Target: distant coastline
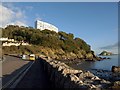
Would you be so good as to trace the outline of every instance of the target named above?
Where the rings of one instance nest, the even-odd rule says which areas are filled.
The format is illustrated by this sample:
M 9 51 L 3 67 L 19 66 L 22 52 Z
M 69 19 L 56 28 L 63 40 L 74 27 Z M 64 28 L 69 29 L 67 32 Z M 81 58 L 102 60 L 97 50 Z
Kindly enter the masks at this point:
M 98 55 L 102 56 L 100 55 L 105 56 L 109 56 L 114 54 L 112 52 L 104 51 L 103 51 Z

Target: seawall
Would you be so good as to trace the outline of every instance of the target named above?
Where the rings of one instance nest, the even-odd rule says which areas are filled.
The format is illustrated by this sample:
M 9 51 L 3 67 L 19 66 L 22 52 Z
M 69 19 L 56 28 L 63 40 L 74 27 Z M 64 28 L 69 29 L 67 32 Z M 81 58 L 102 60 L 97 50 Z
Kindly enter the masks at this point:
M 56 60 L 51 60 L 46 58 L 42 58 L 41 64 L 42 62 L 44 69 L 44 70 L 47 74 L 49 78 L 53 88 L 69 88 L 67 89 L 76 88 L 91 89 L 95 88 L 93 89 L 104 88 L 110 88 L 108 87 L 112 85 L 111 84 L 110 82 L 103 79 L 101 79 L 90 72 L 88 71 L 76 70 L 70 67 L 64 63 L 61 62 Z

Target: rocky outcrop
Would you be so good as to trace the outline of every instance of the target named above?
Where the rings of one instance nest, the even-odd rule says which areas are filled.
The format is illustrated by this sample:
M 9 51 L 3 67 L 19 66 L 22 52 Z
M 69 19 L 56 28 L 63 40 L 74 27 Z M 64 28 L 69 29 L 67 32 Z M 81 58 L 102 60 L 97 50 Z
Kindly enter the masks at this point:
M 64 63 L 62 63 L 62 62 L 50 59 L 49 60 L 45 58 L 43 58 L 42 63 L 43 63 L 45 72 L 47 72 L 49 78 L 51 82 L 52 84 L 53 82 L 53 87 L 60 88 L 69 88 L 67 89 L 74 88 L 80 88 L 93 89 L 104 88 L 108 88 L 111 83 L 110 82 L 103 79 L 101 79 L 90 72 L 91 71 L 76 70 L 70 67 Z
M 112 67 L 111 71 L 114 72 L 119 72 L 120 74 L 120 67 L 116 66 L 112 66 Z
M 96 56 L 95 56 L 93 52 L 87 52 L 83 50 L 78 51 L 78 53 L 77 54 L 72 52 L 66 52 L 61 49 L 56 49 L 58 50 L 47 48 L 41 48 L 41 52 L 45 54 L 44 55 L 53 59 L 64 60 L 78 59 L 84 60 L 83 59 L 90 60 L 94 61 L 92 60 L 99 60 L 100 58 Z
M 107 56 L 112 55 L 112 52 L 104 51 L 102 52 L 98 55 Z
M 113 84 L 112 88 L 114 89 L 112 90 L 120 90 L 120 81 L 115 81 Z

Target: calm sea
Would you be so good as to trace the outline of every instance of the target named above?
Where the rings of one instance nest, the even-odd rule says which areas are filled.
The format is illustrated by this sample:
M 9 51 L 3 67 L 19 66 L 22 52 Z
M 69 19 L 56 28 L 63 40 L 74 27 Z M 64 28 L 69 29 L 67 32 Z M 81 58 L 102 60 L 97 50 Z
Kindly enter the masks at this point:
M 105 60 L 92 62 L 88 61 L 85 61 L 81 63 L 69 65 L 72 67 L 76 69 L 82 69 L 86 70 L 97 69 L 110 70 L 111 70 L 112 66 L 120 66 L 120 63 L 118 62 L 119 60 L 118 59 L 118 55 L 114 55 L 110 56 L 100 56 L 103 57 L 109 57 L 112 59 L 107 59 Z

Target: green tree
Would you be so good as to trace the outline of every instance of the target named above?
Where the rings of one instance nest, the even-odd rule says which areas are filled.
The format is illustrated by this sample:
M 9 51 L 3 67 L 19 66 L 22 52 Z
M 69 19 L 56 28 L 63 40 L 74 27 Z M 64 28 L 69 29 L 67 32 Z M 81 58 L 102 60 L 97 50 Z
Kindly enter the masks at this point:
M 83 40 L 79 38 L 74 38 L 74 34 L 70 33 L 69 34 L 65 32 L 61 31 L 57 33 L 53 31 L 47 30 L 40 31 L 39 29 L 36 29 L 28 27 L 22 27 L 9 25 L 9 26 L 2 30 L 3 32 L 3 37 L 15 38 L 13 39 L 20 41 L 22 41 L 23 40 L 33 45 L 44 46 L 42 47 L 47 47 L 55 49 L 62 49 L 66 52 L 69 52 L 78 53 L 78 51 L 83 50 L 86 52 L 91 52 L 91 50 L 90 45 L 89 45 Z

